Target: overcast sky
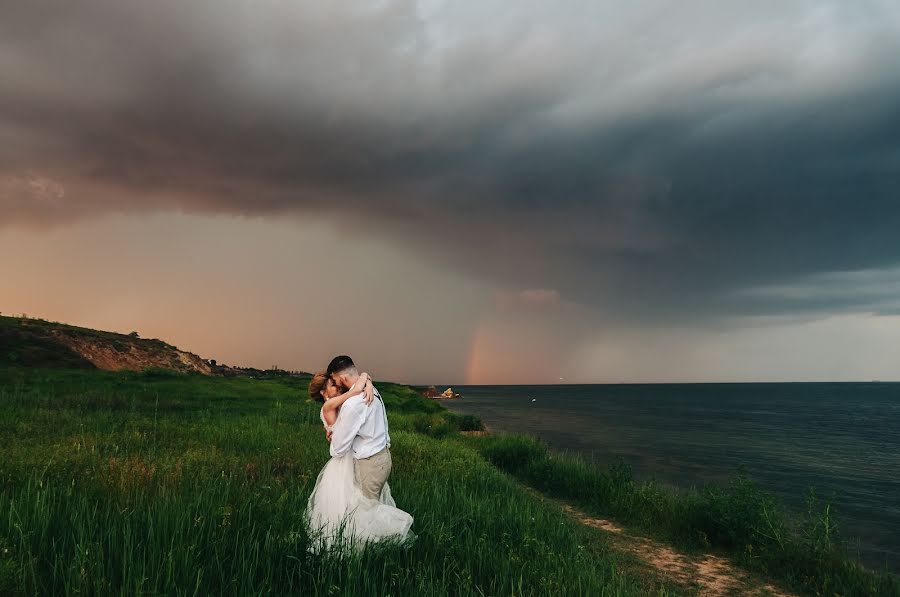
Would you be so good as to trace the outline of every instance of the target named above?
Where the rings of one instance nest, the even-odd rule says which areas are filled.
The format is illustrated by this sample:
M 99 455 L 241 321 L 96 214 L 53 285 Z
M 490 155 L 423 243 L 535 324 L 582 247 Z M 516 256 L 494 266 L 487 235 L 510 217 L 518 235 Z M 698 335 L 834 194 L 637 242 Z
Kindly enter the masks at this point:
M 622 2 L 415 2 L 195 1 L 37 0 L 0 7 L 0 310 L 160 338 L 209 358 L 239 364 L 314 370 L 344 351 L 381 379 L 439 383 L 508 383 L 900 379 L 900 4 L 894 1 Z

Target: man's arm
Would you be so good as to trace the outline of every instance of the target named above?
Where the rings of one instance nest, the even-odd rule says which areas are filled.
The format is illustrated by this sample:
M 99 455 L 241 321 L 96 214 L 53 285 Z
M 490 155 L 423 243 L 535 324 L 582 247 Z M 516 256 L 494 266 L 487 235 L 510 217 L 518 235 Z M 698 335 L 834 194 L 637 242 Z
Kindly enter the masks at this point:
M 361 399 L 354 399 L 347 401 L 343 406 L 340 414 L 334 426 L 331 441 L 330 452 L 333 457 L 340 456 L 344 454 L 351 449 L 353 440 L 357 435 L 366 418 L 367 411 L 365 402 Z

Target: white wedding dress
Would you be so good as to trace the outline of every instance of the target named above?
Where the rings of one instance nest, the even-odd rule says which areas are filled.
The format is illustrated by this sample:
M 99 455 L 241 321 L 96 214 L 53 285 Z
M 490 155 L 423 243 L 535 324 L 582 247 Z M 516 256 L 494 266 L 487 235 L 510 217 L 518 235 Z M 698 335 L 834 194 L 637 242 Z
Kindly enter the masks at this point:
M 352 450 L 343 455 L 331 458 L 321 470 L 307 505 L 306 515 L 314 539 L 310 549 L 316 550 L 329 548 L 337 544 L 361 548 L 365 543 L 391 538 L 403 541 L 415 539 L 410 529 L 414 519 L 410 514 L 396 507 L 389 485 L 385 483 L 379 499 L 375 500 L 364 496 L 356 483 Z M 320 418 L 327 431 L 331 430 L 320 409 Z

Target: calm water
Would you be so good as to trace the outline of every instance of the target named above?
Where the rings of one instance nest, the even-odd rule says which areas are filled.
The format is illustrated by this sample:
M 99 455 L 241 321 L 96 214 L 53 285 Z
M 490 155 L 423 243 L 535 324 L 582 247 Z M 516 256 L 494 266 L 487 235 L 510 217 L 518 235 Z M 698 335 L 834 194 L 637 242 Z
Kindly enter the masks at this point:
M 793 383 L 781 384 L 566 385 L 550 386 L 453 386 L 465 399 L 442 402 L 454 411 L 478 414 L 493 430 L 531 433 L 544 439 L 555 449 L 578 452 L 605 466 L 621 457 L 633 466 L 636 476 L 686 486 L 726 480 L 741 465 L 764 487 L 779 495 L 788 508 L 800 509 L 808 487 L 816 487 L 819 497 L 833 493 L 843 536 L 858 538 L 860 556 L 868 565 L 900 571 L 900 383 Z

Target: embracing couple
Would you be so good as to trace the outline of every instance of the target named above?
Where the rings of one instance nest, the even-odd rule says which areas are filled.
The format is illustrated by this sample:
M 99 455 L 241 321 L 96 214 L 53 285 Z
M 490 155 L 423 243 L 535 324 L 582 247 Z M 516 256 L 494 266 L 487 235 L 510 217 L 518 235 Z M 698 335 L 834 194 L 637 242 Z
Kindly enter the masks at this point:
M 387 482 L 392 466 L 386 409 L 379 393 L 366 373 L 360 374 L 350 356 L 342 355 L 333 359 L 325 372 L 315 374 L 310 384 L 309 392 L 312 399 L 323 403 L 320 414 L 330 446 L 331 457 L 319 474 L 307 507 L 307 518 L 314 537 L 313 548 L 329 547 L 336 544 L 359 546 L 369 542 L 387 539 L 411 540 L 414 536 L 410 530 L 413 520 L 412 516 L 396 507 Z

